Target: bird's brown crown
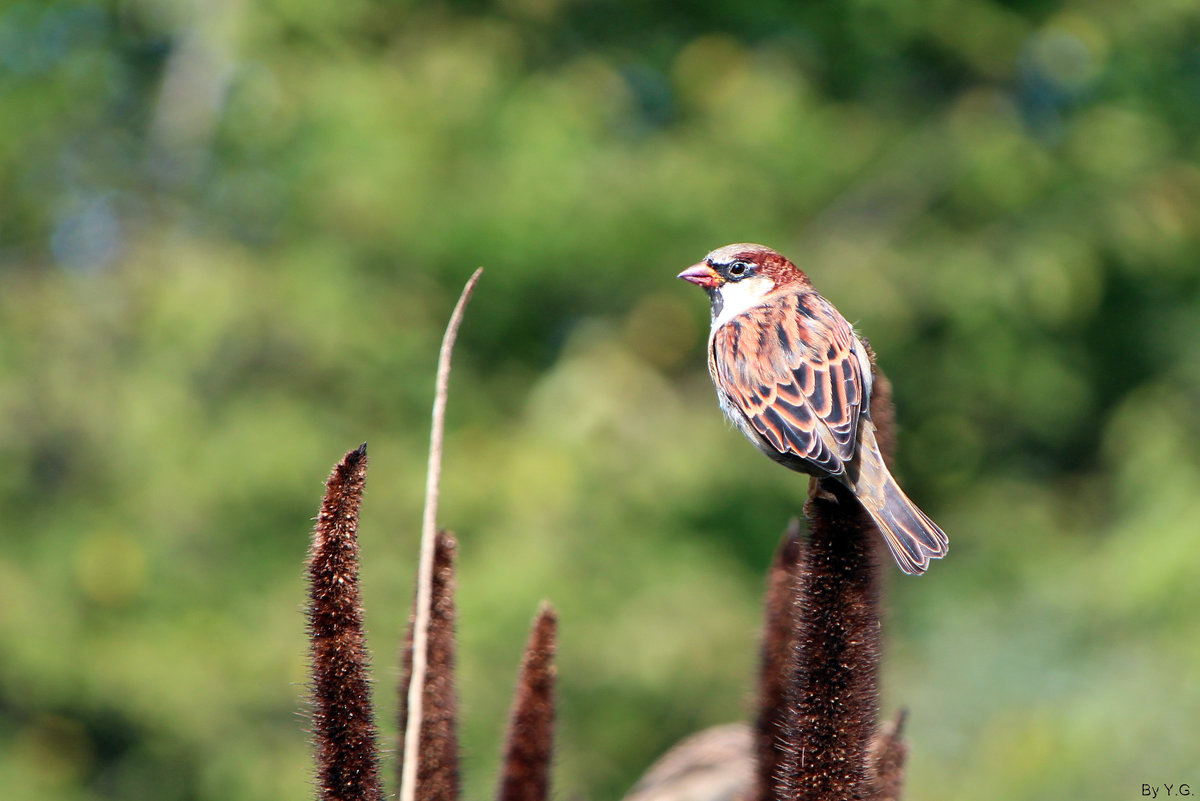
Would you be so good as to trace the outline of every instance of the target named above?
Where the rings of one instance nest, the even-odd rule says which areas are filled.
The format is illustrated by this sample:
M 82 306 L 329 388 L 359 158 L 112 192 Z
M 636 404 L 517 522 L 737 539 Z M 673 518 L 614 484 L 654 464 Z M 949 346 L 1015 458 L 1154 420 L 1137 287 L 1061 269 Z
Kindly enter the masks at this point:
M 756 274 L 770 277 L 777 287 L 796 283 L 809 284 L 809 280 L 805 274 L 788 259 L 776 251 L 763 245 L 751 243 L 734 243 L 711 251 L 703 261 L 723 275 L 729 274 L 731 270 L 738 269 L 737 265 L 745 265 L 745 269 Z

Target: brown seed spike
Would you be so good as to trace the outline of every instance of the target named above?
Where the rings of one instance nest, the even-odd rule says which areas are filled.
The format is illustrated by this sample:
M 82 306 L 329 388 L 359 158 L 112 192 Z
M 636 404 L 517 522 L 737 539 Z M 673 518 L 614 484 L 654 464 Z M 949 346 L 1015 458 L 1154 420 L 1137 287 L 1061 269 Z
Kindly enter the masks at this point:
M 876 673 L 879 655 L 877 595 L 878 591 L 874 552 L 875 526 L 850 494 L 835 482 L 825 480 L 806 506 L 811 535 L 807 557 L 801 571 L 796 658 L 793 670 L 794 715 L 786 735 L 787 756 L 785 767 L 794 801 L 821 801 L 869 797 L 866 758 L 877 709 Z
M 455 563 L 457 544 L 451 532 L 438 531 L 436 535 L 428 644 L 428 663 L 423 694 L 423 709 L 417 767 L 416 798 L 420 801 L 457 801 L 460 794 L 460 779 L 455 671 L 456 650 Z M 401 657 L 402 674 L 399 686 L 398 737 L 397 754 L 405 752 L 405 735 L 408 719 L 407 699 L 412 670 L 412 621 L 415 617 L 415 610 L 410 620 Z M 403 783 L 403 760 L 398 763 L 397 787 Z
M 555 705 L 554 694 L 557 615 L 549 604 L 544 603 L 534 624 L 526 647 L 511 714 L 502 774 L 498 791 L 498 801 L 547 801 L 549 790 L 549 776 L 552 757 Z
M 361 604 L 358 586 L 358 518 L 368 462 L 365 443 L 345 456 L 331 473 L 317 522 L 308 561 L 310 596 L 308 613 L 312 660 L 312 723 L 318 762 L 318 796 L 321 801 L 380 801 L 382 797 L 375 723 L 371 703 Z
M 795 661 L 792 670 L 792 704 L 783 744 L 786 754 L 781 773 L 783 784 L 779 792 L 793 801 L 819 801 L 874 798 L 874 773 L 869 757 L 878 707 L 877 679 L 880 645 L 878 533 L 872 521 L 852 495 L 839 482 L 813 478 L 805 511 L 809 521 L 810 535 L 806 557 L 799 571 Z M 884 375 L 876 373 L 871 412 L 880 444 L 890 449 L 893 439 L 890 388 Z
M 793 518 L 784 534 L 769 572 L 765 606 L 764 632 L 761 653 L 758 714 L 755 729 L 757 773 L 754 800 L 765 801 L 774 797 L 780 766 L 785 756 L 780 738 L 787 720 L 789 676 L 795 644 L 795 587 L 798 569 L 804 558 L 805 543 L 802 538 L 799 518 Z

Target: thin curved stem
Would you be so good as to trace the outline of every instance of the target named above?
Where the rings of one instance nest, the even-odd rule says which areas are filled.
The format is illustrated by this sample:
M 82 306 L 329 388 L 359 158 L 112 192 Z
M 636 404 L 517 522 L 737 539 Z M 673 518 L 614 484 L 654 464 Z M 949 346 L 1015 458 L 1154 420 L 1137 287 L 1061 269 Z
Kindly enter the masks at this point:
M 453 311 L 444 335 L 439 356 L 431 430 L 431 437 L 419 561 L 417 594 L 413 636 L 413 658 L 411 680 L 407 691 L 409 712 L 405 736 L 400 801 L 415 801 L 418 758 L 423 711 L 422 705 L 427 663 L 427 649 L 434 550 L 444 434 L 444 422 L 453 349 L 466 306 L 483 271 L 481 266 L 468 280 Z

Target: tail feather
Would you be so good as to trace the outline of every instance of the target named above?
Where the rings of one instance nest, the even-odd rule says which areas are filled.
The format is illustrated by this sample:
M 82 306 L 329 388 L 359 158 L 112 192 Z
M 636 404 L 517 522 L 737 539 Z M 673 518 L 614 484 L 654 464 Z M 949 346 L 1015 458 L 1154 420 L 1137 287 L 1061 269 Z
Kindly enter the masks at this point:
M 931 560 L 944 557 L 948 550 L 948 539 L 946 534 L 906 496 L 891 476 L 887 475 L 887 485 L 884 490 L 885 504 L 878 508 L 863 504 L 877 525 L 898 565 L 906 574 L 924 574 Z
M 948 552 L 948 536 L 907 497 L 885 466 L 870 431 L 860 447 L 861 458 L 859 475 L 850 488 L 877 525 L 898 565 L 906 574 L 923 574 L 932 559 L 942 558 Z

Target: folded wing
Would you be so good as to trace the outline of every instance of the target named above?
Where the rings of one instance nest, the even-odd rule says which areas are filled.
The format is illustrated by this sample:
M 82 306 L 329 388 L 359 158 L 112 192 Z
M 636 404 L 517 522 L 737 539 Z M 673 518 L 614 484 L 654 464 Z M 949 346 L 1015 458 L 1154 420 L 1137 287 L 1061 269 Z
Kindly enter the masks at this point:
M 771 447 L 781 454 L 794 454 L 820 470 L 837 476 L 854 456 L 859 415 L 864 401 L 864 379 L 856 348 L 860 347 L 849 324 L 822 297 L 810 291 L 787 295 L 774 303 L 754 308 L 728 322 L 714 333 L 712 348 L 714 374 L 721 389 Z

